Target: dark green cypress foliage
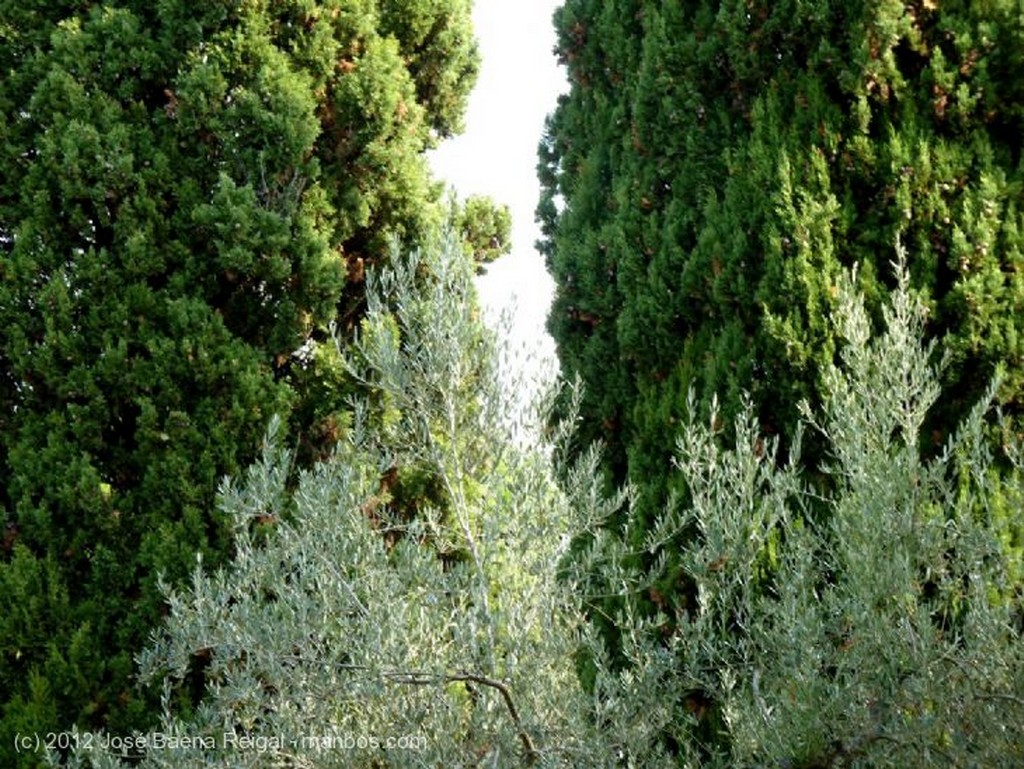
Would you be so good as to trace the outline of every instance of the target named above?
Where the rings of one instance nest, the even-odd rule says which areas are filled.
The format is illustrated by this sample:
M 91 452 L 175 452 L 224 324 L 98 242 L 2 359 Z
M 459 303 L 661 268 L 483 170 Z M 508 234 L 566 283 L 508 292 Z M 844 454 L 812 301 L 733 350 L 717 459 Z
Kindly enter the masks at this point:
M 132 688 L 132 657 L 161 613 L 157 574 L 176 580 L 193 568 L 197 551 L 214 564 L 226 554 L 229 538 L 212 508 L 218 479 L 251 461 L 270 414 L 292 415 L 292 425 L 312 447 L 335 437 L 345 383 L 318 346 L 332 321 L 353 322 L 360 314 L 364 267 L 385 258 L 387 240 L 396 234 L 414 242 L 435 227 L 445 209 L 422 152 L 456 129 L 477 67 L 467 1 L 136 2 L 73 3 L 14 0 L 0 3 L 0 502 L 5 511 L 0 566 L 0 764 L 32 766 L 39 757 L 12 755 L 14 731 L 44 732 L 73 723 L 120 732 L 145 724 L 150 704 Z
M 1024 55 L 1024 25 L 1015 2 L 977 4 L 929 2 L 588 2 L 569 0 L 556 16 L 560 54 L 568 66 L 572 87 L 552 117 L 541 151 L 543 246 L 559 288 L 549 323 L 568 371 L 581 373 L 589 389 L 585 405 L 585 436 L 606 439 L 616 481 L 631 471 L 660 505 L 676 420 L 693 385 L 704 402 L 717 391 L 726 417 L 735 413 L 742 389 L 751 387 L 767 430 L 786 433 L 800 398 L 814 399 L 821 365 L 832 359 L 836 345 L 827 320 L 834 306 L 836 277 L 842 268 L 859 263 L 862 290 L 877 299 L 889 286 L 896 240 L 906 246 L 916 287 L 931 303 L 933 332 L 952 355 L 942 404 L 934 417 L 936 441 L 981 391 L 997 362 L 1010 369 L 1000 400 L 1018 411 L 1024 398 L 1024 257 L 1021 252 L 1023 94 L 1014 69 Z
M 554 18 L 572 87 L 551 117 L 540 151 L 542 246 L 558 287 L 549 322 L 566 374 L 580 374 L 587 389 L 583 407 L 583 439 L 602 438 L 608 446 L 608 471 L 614 483 L 630 479 L 641 494 L 633 513 L 650 522 L 675 491 L 668 479 L 676 436 L 692 386 L 703 414 L 717 392 L 725 421 L 737 414 L 743 390 L 751 391 L 764 430 L 788 440 L 801 398 L 816 402 L 822 368 L 834 359 L 838 343 L 830 324 L 839 273 L 858 263 L 860 289 L 876 309 L 891 284 L 896 242 L 905 246 L 915 289 L 929 302 L 930 332 L 950 354 L 943 397 L 931 416 L 931 452 L 983 390 L 997 364 L 1008 369 L 999 397 L 1005 409 L 1019 416 L 1024 405 L 1024 180 L 1020 138 L 1024 131 L 1024 90 L 1018 72 L 1024 56 L 1024 19 L 1015 0 L 987 2 L 814 2 L 747 0 L 665 2 L 568 0 Z M 685 583 L 668 563 L 652 604 L 684 603 Z M 1022 546 L 1020 517 L 1004 513 L 1009 546 Z

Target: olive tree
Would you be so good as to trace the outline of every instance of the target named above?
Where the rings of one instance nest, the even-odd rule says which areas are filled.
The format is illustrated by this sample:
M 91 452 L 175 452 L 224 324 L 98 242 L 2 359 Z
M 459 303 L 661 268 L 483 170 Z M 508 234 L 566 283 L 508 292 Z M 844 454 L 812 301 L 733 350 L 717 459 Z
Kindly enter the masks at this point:
M 629 518 L 624 531 L 596 533 L 579 568 L 594 607 L 610 592 L 622 599 L 614 623 L 621 630 L 622 650 L 615 660 L 594 654 L 588 675 L 596 692 L 605 694 L 601 719 L 619 733 L 631 761 L 659 765 L 670 757 L 684 766 L 789 767 L 1019 766 L 1024 756 L 1024 663 L 1021 560 L 1024 455 L 1019 436 L 1006 434 L 1000 473 L 987 436 L 985 414 L 998 389 L 999 377 L 935 458 L 924 462 L 917 451 L 923 423 L 940 391 L 934 344 L 922 346 L 925 306 L 910 289 L 903 258 L 896 267 L 898 284 L 884 312 L 886 331 L 873 342 L 870 316 L 849 281 L 840 290 L 836 329 L 844 343 L 838 361 L 825 369 L 822 408 L 814 414 L 805 402 L 793 449 L 783 458 L 777 440 L 764 438 L 748 400 L 724 449 L 719 418 L 686 425 L 678 440 L 674 465 L 690 493 L 667 508 L 649 532 L 634 532 L 641 522 Z M 666 556 L 640 567 L 631 543 L 642 541 L 645 553 L 665 552 L 684 530 L 694 534 L 671 554 L 694 581 L 695 601 L 670 615 L 659 582 Z M 825 457 L 813 457 L 835 481 L 826 498 L 802 477 L 801 437 L 807 428 L 819 432 L 828 448 Z M 652 603 L 667 610 L 652 619 L 645 607 Z
M 220 490 L 219 508 L 234 521 L 237 555 L 229 569 L 196 572 L 189 589 L 168 591 L 171 615 L 140 660 L 143 678 L 165 682 L 165 715 L 143 766 L 669 766 L 788 767 L 1017 766 L 1024 755 L 1024 647 L 1021 643 L 1020 573 L 1003 540 L 1020 536 L 1002 523 L 1024 500 L 1021 441 L 1007 435 L 1006 471 L 996 473 L 982 423 L 989 401 L 981 401 L 935 459 L 924 462 L 915 451 L 922 421 L 938 390 L 933 346 L 922 346 L 923 307 L 911 292 L 901 263 L 884 333 L 871 342 L 871 321 L 849 282 L 841 291 L 838 332 L 845 341 L 840 362 L 828 369 L 822 409 L 807 409 L 788 456 L 761 434 L 749 404 L 726 443 L 718 421 L 688 424 L 678 439 L 675 466 L 691 493 L 671 504 L 641 540 L 646 553 L 663 553 L 686 527 L 697 533 L 675 554 L 695 580 L 697 601 L 672 615 L 658 588 L 659 562 L 637 567 L 631 489 L 604 495 L 594 446 L 565 467 L 572 424 L 558 428 L 550 443 L 514 443 L 508 394 L 499 389 L 493 343 L 476 320 L 465 253 L 450 243 L 372 279 L 368 317 L 346 366 L 376 394 L 355 409 L 356 417 L 332 457 L 302 474 L 296 489 L 286 485 L 291 457 L 272 425 L 261 460 Z M 827 498 L 801 478 L 800 436 L 805 428 L 820 431 L 830 451 L 823 464 L 836 480 Z M 612 655 L 586 618 L 614 596 L 622 648 Z M 116 755 L 80 750 L 73 760 L 116 767 Z M 195 706 L 182 705 L 181 691 L 200 683 Z M 426 490 L 413 510 L 405 483 Z M 651 618 L 646 604 L 662 605 L 667 612 Z
M 470 282 L 476 267 L 460 243 L 451 239 L 368 277 L 368 311 L 352 349 L 338 351 L 347 370 L 371 395 L 353 406 L 355 416 L 330 458 L 301 473 L 294 490 L 287 485 L 293 453 L 282 445 L 279 424 L 271 423 L 261 460 L 219 490 L 219 509 L 234 522 L 236 556 L 229 568 L 210 572 L 199 563 L 188 589 L 166 591 L 171 615 L 140 661 L 143 680 L 166 680 L 163 734 L 195 738 L 194 744 L 147 751 L 146 766 L 262 766 L 276 762 L 297 766 L 580 764 L 588 754 L 586 700 L 570 663 L 585 629 L 572 591 L 558 581 L 558 568 L 579 514 L 551 476 L 549 452 L 514 445 L 518 427 L 505 417 L 517 412 L 510 392 L 500 390 L 493 339 L 479 320 Z M 195 708 L 180 705 L 182 691 L 200 677 L 205 695 Z

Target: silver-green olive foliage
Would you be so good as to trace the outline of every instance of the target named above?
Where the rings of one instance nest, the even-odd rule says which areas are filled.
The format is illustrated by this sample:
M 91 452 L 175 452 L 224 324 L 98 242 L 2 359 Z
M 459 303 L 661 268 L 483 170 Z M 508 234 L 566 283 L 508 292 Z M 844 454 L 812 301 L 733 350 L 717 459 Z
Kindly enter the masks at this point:
M 630 515 L 634 492 L 603 496 L 596 449 L 555 473 L 568 454 L 572 425 L 561 425 L 552 444 L 514 442 L 514 394 L 502 389 L 492 338 L 481 330 L 468 286 L 473 264 L 452 240 L 440 252 L 424 252 L 375 281 L 367 319 L 346 366 L 377 390 L 331 458 L 304 473 L 295 489 L 286 486 L 291 456 L 272 428 L 261 460 L 220 490 L 219 508 L 234 524 L 237 554 L 229 568 L 214 572 L 197 567 L 191 586 L 168 592 L 171 614 L 141 659 L 143 676 L 165 682 L 168 694 L 159 733 L 179 741 L 147 752 L 144 767 L 338 766 L 763 767 L 1016 767 L 1024 757 L 1024 647 L 1019 619 L 1001 592 L 1020 584 L 1020 562 L 1006 556 L 1000 508 L 1024 503 L 1022 445 L 1008 439 L 1006 460 L 1016 471 L 1000 479 L 984 436 L 984 416 L 995 386 L 932 462 L 919 459 L 916 441 L 940 385 L 922 338 L 924 315 L 901 264 L 883 335 L 873 340 L 868 315 L 847 279 L 840 281 L 838 337 L 844 340 L 840 364 L 826 369 L 822 409 L 805 408 L 802 428 L 822 433 L 834 489 L 826 499 L 803 481 L 798 448 L 781 464 L 777 441 L 763 436 L 749 406 L 742 411 L 729 449 L 722 449 L 717 421 L 687 424 L 676 445 L 675 471 L 693 492 L 687 505 L 665 510 L 650 529 Z M 674 617 L 646 615 L 661 565 L 637 568 L 636 540 L 651 554 L 672 546 L 683 527 L 699 535 L 675 553 L 695 579 L 698 604 Z M 426 467 L 440 483 L 444 505 L 409 519 L 383 486 L 391 468 Z M 600 595 L 617 595 L 624 667 L 610 655 L 586 615 Z M 194 713 L 174 703 L 199 659 L 205 667 L 206 695 Z M 385 429 L 367 430 L 383 395 L 394 412 Z M 261 544 L 252 537 L 253 526 L 270 516 L 280 522 Z M 117 768 L 114 756 L 80 750 L 75 759 Z M 630 523 L 616 534 L 605 523 L 622 512 Z M 588 545 L 569 560 L 570 541 L 582 536 Z

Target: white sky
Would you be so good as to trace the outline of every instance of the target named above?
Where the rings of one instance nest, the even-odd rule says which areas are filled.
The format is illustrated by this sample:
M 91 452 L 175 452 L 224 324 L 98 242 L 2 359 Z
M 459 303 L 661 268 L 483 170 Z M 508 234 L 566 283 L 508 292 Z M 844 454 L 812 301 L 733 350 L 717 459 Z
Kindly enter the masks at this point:
M 477 281 L 479 292 L 489 317 L 496 317 L 503 309 L 515 306 L 513 343 L 530 345 L 546 360 L 554 360 L 554 345 L 543 329 L 554 286 L 534 245 L 540 230 L 534 222 L 534 212 L 540 193 L 536 175 L 537 153 L 545 116 L 554 109 L 558 94 L 566 89 L 565 78 L 552 53 L 555 42 L 552 17 L 559 0 L 475 0 L 473 16 L 482 58 L 481 72 L 467 108 L 466 131 L 431 153 L 431 164 L 438 177 L 449 182 L 463 199 L 472 194 L 485 194 L 510 207 L 513 218 L 513 252 L 489 266 L 487 274 Z

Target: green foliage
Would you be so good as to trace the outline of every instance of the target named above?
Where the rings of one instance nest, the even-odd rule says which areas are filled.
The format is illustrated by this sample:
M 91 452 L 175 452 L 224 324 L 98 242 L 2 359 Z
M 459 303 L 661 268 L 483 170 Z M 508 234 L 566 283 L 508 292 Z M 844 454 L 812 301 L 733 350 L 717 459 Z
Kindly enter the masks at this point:
M 0 600 L 13 611 L 2 627 L 0 764 L 31 766 L 33 759 L 11 755 L 14 726 L 44 731 L 66 722 L 122 730 L 142 724 L 150 704 L 130 684 L 131 656 L 162 612 L 156 572 L 173 582 L 186 576 L 197 553 L 218 564 L 231 546 L 226 519 L 211 507 L 217 481 L 251 462 L 270 415 L 279 412 L 304 442 L 303 460 L 319 456 L 345 426 L 344 399 L 352 391 L 330 350 L 329 323 L 351 327 L 364 312 L 363 265 L 386 260 L 388 237 L 425 238 L 445 214 L 439 187 L 429 177 L 423 151 L 457 127 L 477 67 L 466 2 L 311 2 L 0 2 L 0 428 L 0 508 L 4 509 Z M 29 627 L 21 619 L 30 606 L 40 610 Z
M 785 462 L 777 439 L 763 436 L 748 401 L 736 421 L 731 448 L 723 448 L 717 419 L 686 424 L 677 444 L 676 469 L 692 494 L 638 533 L 647 553 L 673 552 L 697 586 L 697 601 L 691 610 L 651 617 L 645 612 L 662 567 L 636 568 L 634 494 L 602 495 L 598 481 L 598 450 L 590 448 L 555 481 L 553 468 L 567 460 L 570 425 L 560 425 L 552 445 L 516 445 L 508 418 L 515 405 L 501 389 L 493 344 L 474 318 L 469 281 L 473 265 L 453 237 L 439 253 L 423 252 L 371 282 L 370 310 L 348 365 L 372 390 L 346 440 L 289 489 L 290 453 L 281 447 L 280 421 L 272 421 L 261 460 L 220 490 L 219 509 L 232 520 L 237 552 L 231 567 L 207 572 L 198 564 L 190 587 L 168 590 L 171 613 L 141 660 L 144 676 L 165 680 L 165 713 L 158 732 L 179 742 L 147 752 L 142 767 L 352 766 L 753 767 L 1016 767 L 1024 757 L 1024 648 L 1019 605 L 1005 599 L 1021 560 L 1007 555 L 998 509 L 1024 492 L 1024 445 L 1007 442 L 1009 472 L 995 484 L 983 419 L 995 386 L 932 461 L 918 457 L 918 438 L 940 385 L 922 340 L 925 315 L 901 266 L 883 335 L 871 342 L 871 320 L 849 281 L 840 281 L 837 299 L 841 365 L 827 367 L 820 413 L 804 406 L 805 421 Z M 434 478 L 444 509 L 421 506 L 414 517 L 384 494 L 395 466 Z M 800 436 L 807 426 L 822 434 L 834 491 L 825 499 L 801 478 Z M 622 668 L 582 615 L 604 594 L 619 597 Z M 109 769 L 123 766 L 108 752 L 82 749 L 69 763 Z M 194 710 L 175 703 L 199 670 L 206 694 Z M 397 417 L 380 420 L 372 391 L 388 394 Z M 573 660 L 590 670 L 590 692 L 579 687 Z M 628 524 L 620 536 L 603 524 L 624 511 Z M 567 559 L 573 534 L 586 535 L 584 552 Z M 252 528 L 276 520 L 268 537 L 257 542 Z M 685 546 L 674 545 L 684 527 L 698 532 Z M 443 557 L 454 547 L 465 553 L 458 561 Z
M 906 244 L 913 284 L 929 309 L 926 332 L 950 356 L 919 443 L 923 456 L 938 454 L 1000 364 L 1005 366 L 997 399 L 1010 419 L 1008 431 L 1020 431 L 1024 391 L 1022 247 L 1019 79 L 1009 67 L 1023 52 L 1019 4 L 1005 0 L 983 4 L 702 0 L 678 3 L 568 0 L 556 15 L 560 53 L 572 86 L 550 119 L 540 151 L 542 245 L 557 288 L 548 324 L 566 374 L 584 381 L 580 446 L 598 438 L 608 446 L 604 466 L 611 486 L 632 479 L 638 503 L 609 522 L 615 530 L 628 524 L 633 569 L 662 569 L 646 594 L 646 613 L 692 609 L 699 589 L 675 551 L 699 532 L 683 526 L 673 547 L 650 551 L 643 544 L 665 505 L 685 505 L 691 492 L 684 475 L 671 472 L 672 449 L 681 426 L 706 418 L 717 395 L 717 416 L 727 427 L 743 413 L 746 393 L 763 432 L 780 439 L 782 460 L 791 449 L 800 401 L 818 405 L 841 344 L 834 323 L 843 271 L 854 265 L 874 324 L 896 279 L 887 261 L 894 241 Z M 596 602 L 590 614 L 605 629 L 613 655 L 620 653 L 615 594 Z M 823 489 L 833 481 L 817 467 L 827 443 L 815 431 L 806 436 L 807 479 Z M 1001 510 L 1008 555 L 1020 551 L 1019 510 Z
M 507 206 L 497 206 L 489 196 L 473 195 L 457 206 L 454 218 L 472 258 L 478 265 L 478 270 L 482 270 L 484 265 L 511 251 L 511 235 L 512 223 L 511 212 Z
M 803 403 L 804 425 L 820 433 L 827 447 L 824 468 L 835 482 L 827 499 L 802 479 L 801 428 L 785 461 L 777 438 L 765 437 L 748 401 L 739 412 L 729 449 L 723 449 L 716 411 L 707 424 L 688 422 L 679 438 L 675 466 L 690 494 L 686 504 L 666 510 L 650 528 L 631 517 L 625 533 L 597 532 L 576 573 L 592 596 L 616 591 L 624 600 L 617 618 L 626 669 L 606 655 L 590 653 L 592 686 L 603 699 L 599 716 L 628 756 L 627 765 L 723 766 L 1013 767 L 1024 760 L 1024 668 L 1020 575 L 1022 560 L 1020 518 L 1001 518 L 1002 499 L 1024 492 L 1024 447 L 1018 439 L 1007 444 L 1009 473 L 995 481 L 984 416 L 998 389 L 996 382 L 930 462 L 920 459 L 917 444 L 941 387 L 930 361 L 934 346 L 921 347 L 927 312 L 908 290 L 908 276 L 900 265 L 891 306 L 884 307 L 885 334 L 872 342 L 870 314 L 845 280 L 836 298 L 841 364 L 825 368 L 820 415 Z M 685 611 L 648 617 L 650 601 L 672 611 L 654 592 L 665 564 L 637 568 L 636 541 L 649 553 L 671 552 L 694 582 L 696 602 Z M 680 530 L 697 531 L 686 545 L 676 547 Z
M 287 486 L 290 462 L 278 421 L 272 421 L 262 456 L 239 481 L 222 485 L 218 507 L 233 523 L 237 550 L 230 568 L 210 572 L 197 565 L 190 587 L 168 591 L 171 614 L 142 660 L 142 676 L 168 682 L 161 733 L 208 739 L 210 746 L 150 751 L 141 766 L 347 766 L 585 765 L 593 754 L 584 696 L 567 661 L 580 637 L 581 621 L 574 598 L 557 579 L 557 566 L 575 519 L 567 498 L 554 481 L 543 451 L 514 449 L 508 419 L 515 404 L 500 387 L 493 340 L 476 319 L 471 280 L 474 268 L 455 235 L 435 250 L 421 252 L 370 279 L 367 316 L 346 364 L 369 388 L 352 429 L 329 459 L 302 473 L 294 490 Z M 412 516 L 392 490 L 394 468 L 432 478 L 433 490 Z M 207 695 L 190 719 L 175 706 L 174 692 L 201 663 Z M 225 746 L 224 733 L 267 742 L 266 751 Z M 262 545 L 251 536 L 254 521 L 278 521 Z M 385 394 L 396 416 L 384 418 L 376 405 Z M 334 747 L 313 742 L 313 737 L 336 740 Z M 445 557 L 456 548 L 464 558 Z M 409 740 L 387 748 L 387 740 Z
M 598 437 L 608 444 L 607 466 L 614 481 L 638 480 L 641 515 L 651 519 L 676 488 L 668 472 L 673 437 L 686 416 L 686 393 L 694 386 L 701 414 L 718 393 L 721 417 L 728 422 L 742 409 L 742 393 L 750 390 L 763 429 L 789 442 L 799 400 L 816 402 L 838 343 L 828 317 L 836 310 L 836 284 L 843 270 L 860 263 L 859 280 L 877 322 L 881 299 L 895 284 L 886 261 L 896 239 L 907 245 L 913 282 L 929 305 L 928 333 L 952 355 L 924 440 L 925 451 L 936 451 L 977 398 L 998 362 L 1007 364 L 998 398 L 1009 414 L 1020 416 L 1024 388 L 1021 173 L 1022 94 L 1014 66 L 1022 58 L 1022 20 L 1015 0 L 982 3 L 699 0 L 676 3 L 570 0 L 557 12 L 558 53 L 568 68 L 571 89 L 551 118 L 541 152 L 543 246 L 558 289 L 549 324 L 567 375 L 580 374 L 586 386 L 582 442 Z
M 417 89 L 417 100 L 426 107 L 430 126 L 437 138 L 445 138 L 462 131 L 466 96 L 475 81 L 478 69 L 478 58 L 472 32 L 470 0 L 381 0 L 381 33 L 394 35 L 400 44 Z

